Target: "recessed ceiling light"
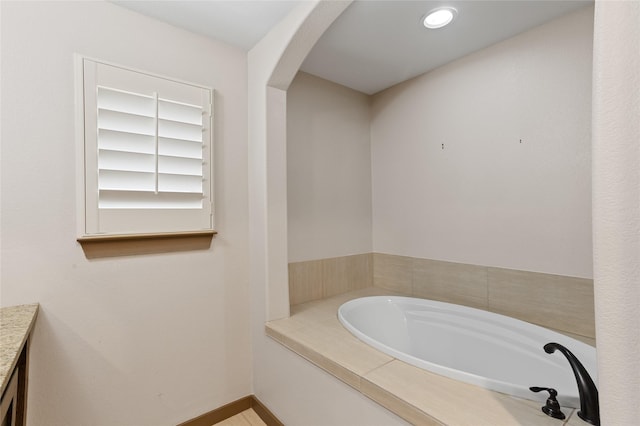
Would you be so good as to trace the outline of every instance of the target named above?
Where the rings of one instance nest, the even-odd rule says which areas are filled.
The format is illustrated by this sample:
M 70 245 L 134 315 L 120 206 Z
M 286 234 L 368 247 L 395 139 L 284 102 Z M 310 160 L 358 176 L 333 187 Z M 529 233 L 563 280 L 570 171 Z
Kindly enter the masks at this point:
M 456 9 L 448 7 L 441 7 L 433 10 L 427 14 L 423 21 L 423 24 L 426 28 L 433 29 L 441 28 L 452 22 L 457 12 Z

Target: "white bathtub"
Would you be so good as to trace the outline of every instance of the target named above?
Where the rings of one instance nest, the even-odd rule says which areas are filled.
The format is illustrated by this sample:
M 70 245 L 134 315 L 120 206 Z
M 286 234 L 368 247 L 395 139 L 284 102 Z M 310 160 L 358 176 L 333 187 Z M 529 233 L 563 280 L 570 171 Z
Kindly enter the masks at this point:
M 509 317 L 463 306 L 423 299 L 389 296 L 377 296 L 356 299 L 343 304 L 338 311 L 339 320 L 352 334 L 373 347 L 393 357 L 426 370 L 468 383 L 515 396 L 544 402 L 548 396 L 547 392 L 534 393 L 529 390 L 530 386 L 550 387 L 558 390 L 558 400 L 562 406 L 576 408 L 580 406 L 576 380 L 567 359 L 558 351 L 549 355 L 542 349 L 546 343 L 555 342 L 564 345 L 581 361 L 593 379 L 597 384 L 595 348 L 572 338 L 532 324 Z

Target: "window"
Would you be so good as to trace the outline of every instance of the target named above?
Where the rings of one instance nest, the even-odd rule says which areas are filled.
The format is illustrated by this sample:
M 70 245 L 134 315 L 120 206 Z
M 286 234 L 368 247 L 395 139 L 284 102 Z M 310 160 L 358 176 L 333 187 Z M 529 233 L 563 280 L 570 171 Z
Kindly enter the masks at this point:
M 84 222 L 81 227 L 81 236 L 204 231 L 213 229 L 212 186 L 212 89 L 160 77 L 79 57 L 79 70 L 82 75 L 82 119 L 83 125 L 81 165 L 83 171 L 81 196 Z

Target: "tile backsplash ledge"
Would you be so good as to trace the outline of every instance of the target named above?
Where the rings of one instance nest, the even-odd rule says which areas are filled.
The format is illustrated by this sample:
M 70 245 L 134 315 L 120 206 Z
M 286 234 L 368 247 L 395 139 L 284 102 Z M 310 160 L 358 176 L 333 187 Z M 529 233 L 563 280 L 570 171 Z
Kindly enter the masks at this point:
M 322 299 L 347 292 L 373 286 L 373 253 L 355 255 L 290 263 L 288 267 L 289 281 L 289 292 L 290 304 L 294 305 L 314 300 Z
M 373 286 L 415 297 L 425 298 L 468 306 L 506 315 L 557 330 L 595 339 L 595 326 L 593 280 L 566 276 L 433 260 L 377 253 L 368 253 L 356 255 L 289 263 L 289 292 L 291 305 L 322 299 L 354 290 Z

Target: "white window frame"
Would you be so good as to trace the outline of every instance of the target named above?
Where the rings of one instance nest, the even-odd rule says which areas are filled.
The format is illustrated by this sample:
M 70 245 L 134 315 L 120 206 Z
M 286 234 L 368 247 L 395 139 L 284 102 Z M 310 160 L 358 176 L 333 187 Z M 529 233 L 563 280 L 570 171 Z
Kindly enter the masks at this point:
M 129 68 L 76 54 L 74 59 L 75 65 L 77 168 L 77 232 L 79 240 L 84 238 L 120 236 L 182 234 L 214 231 L 213 104 L 214 89 L 208 87 Z M 100 201 L 98 155 L 98 87 L 105 77 L 107 81 L 117 81 L 111 88 L 122 91 L 145 95 L 155 93 L 156 108 L 159 101 L 178 105 L 185 99 L 200 99 L 201 103 L 188 102 L 184 104 L 202 106 L 202 202 L 198 207 L 162 208 L 135 208 L 103 207 L 99 207 Z M 159 117 L 156 109 L 155 151 L 156 195 L 150 198 L 158 197 L 158 125 Z M 130 192 L 127 196 L 138 193 Z

